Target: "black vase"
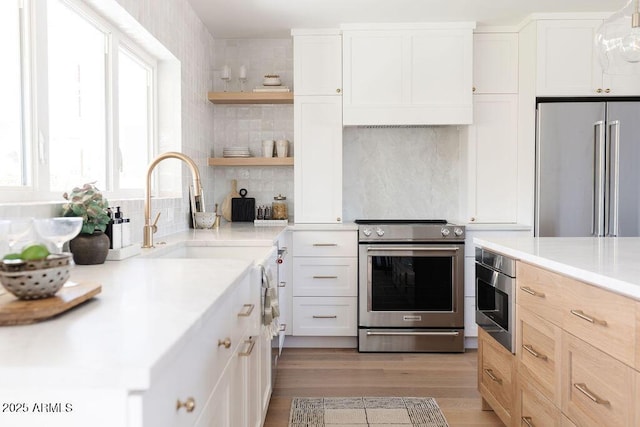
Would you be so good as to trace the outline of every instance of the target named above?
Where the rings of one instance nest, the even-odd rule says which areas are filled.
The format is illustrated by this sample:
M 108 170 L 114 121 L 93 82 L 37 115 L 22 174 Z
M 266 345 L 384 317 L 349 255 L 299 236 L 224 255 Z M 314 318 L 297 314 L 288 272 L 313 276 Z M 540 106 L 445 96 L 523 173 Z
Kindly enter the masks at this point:
M 81 233 L 69 242 L 69 248 L 73 255 L 74 262 L 79 265 L 88 265 L 103 264 L 107 257 L 109 249 L 110 243 L 109 237 L 104 233 L 100 231 L 96 231 L 92 234 Z

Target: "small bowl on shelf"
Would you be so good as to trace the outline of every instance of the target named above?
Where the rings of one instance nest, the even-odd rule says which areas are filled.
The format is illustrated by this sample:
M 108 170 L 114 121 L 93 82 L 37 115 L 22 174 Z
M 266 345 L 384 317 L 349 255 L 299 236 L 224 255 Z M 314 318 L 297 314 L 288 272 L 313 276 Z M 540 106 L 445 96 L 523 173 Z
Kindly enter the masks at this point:
M 280 86 L 281 84 L 280 76 L 275 74 L 268 74 L 270 75 L 265 75 L 263 79 L 263 85 L 266 86 Z
M 5 289 L 19 299 L 28 300 L 47 298 L 56 294 L 68 280 L 70 276 L 70 271 L 73 265 L 72 254 L 68 253 L 53 254 L 44 259 L 40 260 L 27 261 L 21 260 L 3 260 L 0 264 L 0 282 Z
M 216 220 L 216 212 L 195 212 L 195 227 L 198 229 L 208 229 L 213 227 Z

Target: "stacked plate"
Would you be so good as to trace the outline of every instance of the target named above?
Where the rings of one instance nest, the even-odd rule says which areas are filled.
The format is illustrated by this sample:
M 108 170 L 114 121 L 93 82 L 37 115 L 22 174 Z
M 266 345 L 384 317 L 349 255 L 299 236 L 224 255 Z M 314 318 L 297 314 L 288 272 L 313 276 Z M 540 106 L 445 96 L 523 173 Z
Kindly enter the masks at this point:
M 251 157 L 250 152 L 248 147 L 224 147 L 223 152 L 223 157 L 228 158 L 236 158 Z

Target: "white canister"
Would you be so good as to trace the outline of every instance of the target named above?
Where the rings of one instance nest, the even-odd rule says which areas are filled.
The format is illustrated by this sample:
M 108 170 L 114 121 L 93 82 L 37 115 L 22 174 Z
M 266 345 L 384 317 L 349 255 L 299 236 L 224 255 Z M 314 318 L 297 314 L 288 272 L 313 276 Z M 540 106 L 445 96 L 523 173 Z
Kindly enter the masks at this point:
M 273 157 L 274 145 L 274 140 L 262 140 L 263 157 Z
M 277 157 L 287 157 L 288 155 L 288 151 L 289 141 L 287 140 L 277 140 L 276 143 L 276 147 Z

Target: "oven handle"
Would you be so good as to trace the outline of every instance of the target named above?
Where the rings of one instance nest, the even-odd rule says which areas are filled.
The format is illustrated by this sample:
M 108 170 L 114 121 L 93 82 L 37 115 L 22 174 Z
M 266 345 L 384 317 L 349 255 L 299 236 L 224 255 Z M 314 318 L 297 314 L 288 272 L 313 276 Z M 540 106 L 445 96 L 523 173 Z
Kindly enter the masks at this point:
M 445 251 L 457 251 L 460 249 L 459 247 L 447 246 L 419 247 L 421 246 L 376 246 L 374 247 L 367 247 L 367 252 L 392 251 L 431 251 L 429 252 L 438 251 L 438 252 Z
M 455 331 L 399 331 L 389 331 L 385 332 L 373 331 L 366 331 L 367 336 L 459 336 L 461 332 Z

